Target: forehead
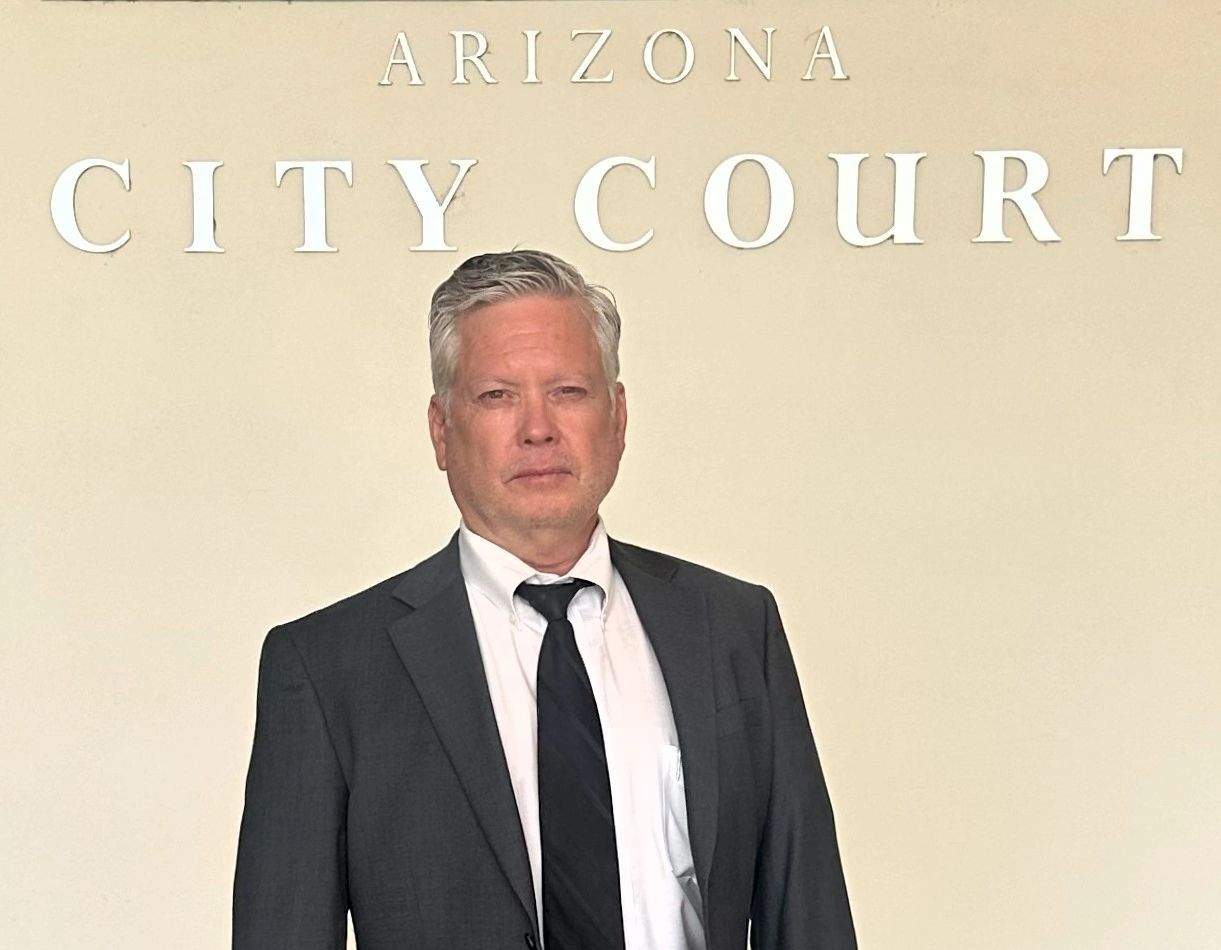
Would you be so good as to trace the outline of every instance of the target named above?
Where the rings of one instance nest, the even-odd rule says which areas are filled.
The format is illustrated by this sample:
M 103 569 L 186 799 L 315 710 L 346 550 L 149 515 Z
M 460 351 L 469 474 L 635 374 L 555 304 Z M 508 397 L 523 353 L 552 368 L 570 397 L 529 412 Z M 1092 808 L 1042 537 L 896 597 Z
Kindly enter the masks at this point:
M 513 298 L 479 307 L 462 316 L 458 321 L 459 347 L 459 368 L 464 363 L 481 363 L 491 360 L 541 359 L 550 356 L 565 360 L 592 358 L 600 362 L 600 355 L 590 316 L 583 302 L 579 299 L 532 295 Z

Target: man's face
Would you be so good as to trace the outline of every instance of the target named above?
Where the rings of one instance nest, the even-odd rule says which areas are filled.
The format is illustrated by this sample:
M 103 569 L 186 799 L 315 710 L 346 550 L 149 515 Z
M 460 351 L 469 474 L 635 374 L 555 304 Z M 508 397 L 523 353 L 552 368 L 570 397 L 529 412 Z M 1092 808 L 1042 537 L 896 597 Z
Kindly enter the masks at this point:
M 429 407 L 429 424 L 438 466 L 447 473 L 451 491 L 469 528 L 515 553 L 539 542 L 584 540 L 593 526 L 599 505 L 613 484 L 624 447 L 626 404 L 622 384 L 616 384 L 612 398 L 591 324 L 579 300 L 530 295 L 479 308 L 460 318 L 458 359 L 447 412 L 434 395 Z

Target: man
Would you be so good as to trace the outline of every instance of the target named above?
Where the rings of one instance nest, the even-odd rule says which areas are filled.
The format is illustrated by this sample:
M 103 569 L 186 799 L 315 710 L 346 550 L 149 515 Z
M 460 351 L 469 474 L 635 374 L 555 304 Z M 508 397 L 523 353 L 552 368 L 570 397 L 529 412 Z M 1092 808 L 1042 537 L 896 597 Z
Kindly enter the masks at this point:
M 619 317 L 611 297 L 549 253 L 518 251 L 468 259 L 434 293 L 429 323 L 434 388 L 427 416 L 438 467 L 445 471 L 463 522 L 447 548 L 403 574 L 268 634 L 260 665 L 257 719 L 238 854 L 234 899 L 234 950 L 342 949 L 349 908 L 361 950 L 539 950 L 742 950 L 750 936 L 757 950 L 843 950 L 856 947 L 830 807 L 790 651 L 770 592 L 701 567 L 609 539 L 597 515 L 625 449 L 626 401 L 618 376 Z

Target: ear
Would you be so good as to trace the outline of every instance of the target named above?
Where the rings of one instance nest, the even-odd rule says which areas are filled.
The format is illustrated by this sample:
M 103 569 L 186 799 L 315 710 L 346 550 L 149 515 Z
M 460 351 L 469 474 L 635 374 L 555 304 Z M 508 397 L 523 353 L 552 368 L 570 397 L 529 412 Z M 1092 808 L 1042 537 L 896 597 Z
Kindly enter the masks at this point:
M 437 466 L 441 471 L 446 471 L 446 416 L 444 407 L 439 396 L 435 394 L 430 398 L 427 412 L 429 433 L 433 446 Z
M 617 442 L 620 456 L 625 449 L 625 435 L 627 420 L 627 409 L 625 391 L 623 383 L 616 383 L 614 397 L 613 414 L 615 435 Z

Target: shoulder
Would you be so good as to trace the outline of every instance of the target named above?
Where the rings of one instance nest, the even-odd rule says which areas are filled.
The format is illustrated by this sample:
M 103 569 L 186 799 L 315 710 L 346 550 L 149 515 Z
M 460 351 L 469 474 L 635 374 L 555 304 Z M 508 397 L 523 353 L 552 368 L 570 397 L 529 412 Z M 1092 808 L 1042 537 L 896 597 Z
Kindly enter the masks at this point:
M 663 580 L 719 596 L 755 603 L 772 598 L 770 592 L 762 585 L 724 573 L 711 567 L 661 552 L 620 541 L 611 540 L 612 558 L 621 571 L 624 566 L 651 574 Z
M 738 656 L 764 656 L 769 632 L 780 628 L 775 599 L 766 587 L 680 557 L 621 542 L 612 542 L 612 558 L 639 612 L 643 605 L 655 607 L 676 595 L 684 609 L 704 617 L 715 650 Z
M 404 571 L 380 581 L 364 589 L 281 625 L 280 629 L 288 629 L 302 636 L 310 631 L 322 630 L 359 624 L 378 619 L 396 602 L 393 593 L 409 571 Z
M 272 629 L 267 638 L 268 649 L 278 641 L 289 641 L 305 656 L 361 649 L 361 645 L 380 647 L 386 640 L 386 632 L 392 624 L 412 611 L 413 602 L 420 592 L 443 584 L 450 574 L 457 575 L 456 545 L 452 542 L 444 549 L 409 569 L 384 579 L 364 589 Z
M 268 632 L 263 643 L 260 666 L 304 666 L 315 677 L 324 671 L 343 669 L 366 662 L 372 654 L 380 652 L 379 641 L 384 639 L 388 626 L 409 611 L 407 607 L 393 597 L 393 592 L 405 574 L 399 574 L 296 619 L 279 624 Z

